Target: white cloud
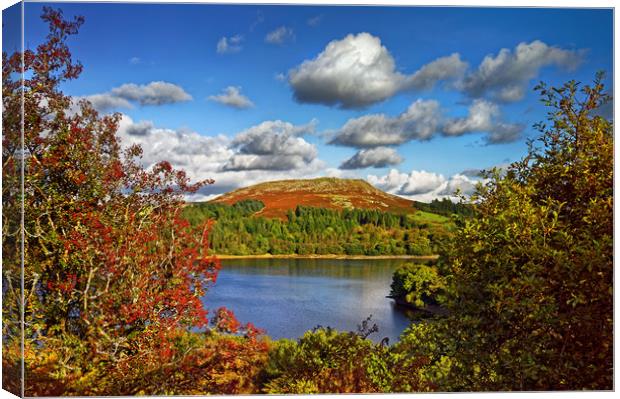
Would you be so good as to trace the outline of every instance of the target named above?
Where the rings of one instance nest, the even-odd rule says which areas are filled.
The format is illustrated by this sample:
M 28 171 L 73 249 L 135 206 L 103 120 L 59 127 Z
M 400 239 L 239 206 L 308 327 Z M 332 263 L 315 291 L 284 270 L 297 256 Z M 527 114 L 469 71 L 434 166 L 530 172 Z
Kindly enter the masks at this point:
M 364 32 L 356 35 L 350 34 L 343 39 L 331 41 L 316 58 L 304 61 L 301 65 L 289 71 L 289 82 L 293 90 L 295 99 L 300 102 L 334 105 L 344 108 L 361 108 L 384 100 L 403 90 L 430 88 L 440 80 L 459 78 L 466 66 L 457 54 L 438 59 L 424 66 L 417 72 L 410 76 L 404 75 L 397 70 L 394 59 L 386 47 L 382 45 L 379 38 Z
M 123 146 L 129 146 L 135 144 L 141 145 L 143 150 L 142 162 L 144 166 L 149 167 L 160 161 L 166 160 L 170 162 L 176 167 L 186 170 L 190 178 L 197 180 L 212 178 L 215 171 L 233 155 L 233 151 L 229 149 L 230 139 L 222 135 L 212 137 L 204 136 L 192 131 L 158 128 L 148 121 L 134 122 L 130 116 L 123 115 L 119 125 L 118 134 Z
M 119 87 L 112 89 L 110 93 L 115 96 L 130 101 L 134 101 L 142 105 L 160 105 L 188 101 L 192 99 L 191 95 L 185 92 L 183 88 L 177 85 L 168 82 L 160 81 L 156 81 L 143 85 L 137 85 L 133 83 L 125 84 Z
M 339 130 L 325 132 L 329 139 L 329 144 L 359 148 L 399 145 L 414 140 L 427 140 L 440 133 L 446 136 L 459 136 L 471 133 L 486 133 L 485 139 L 488 144 L 496 144 L 512 142 L 519 139 L 524 129 L 524 125 L 505 122 L 498 105 L 486 100 L 476 99 L 469 107 L 467 116 L 458 118 L 445 117 L 439 103 L 434 100 L 418 100 L 411 104 L 406 111 L 395 117 L 388 116 L 384 114 L 370 114 L 348 120 Z
M 162 105 L 188 101 L 192 100 L 192 96 L 187 93 L 182 87 L 171 83 L 160 81 L 155 81 L 142 85 L 138 85 L 133 83 L 125 84 L 111 90 L 110 92 L 90 95 L 82 97 L 76 97 L 76 100 L 84 99 L 90 101 L 94 108 L 101 112 L 105 112 L 122 108 L 126 108 L 130 109 L 134 107 L 134 103 L 141 105 Z
M 537 77 L 540 69 L 551 65 L 563 68 L 570 71 L 575 69 L 582 61 L 585 53 L 583 50 L 568 50 L 548 45 L 541 41 L 537 40 L 530 43 L 523 42 L 517 45 L 514 51 L 505 48 L 501 49 L 497 55 L 487 55 L 480 64 L 477 70 L 467 75 L 461 83 L 461 89 L 473 97 L 489 96 L 497 100 L 507 102 L 517 101 L 523 98 L 529 82 Z
M 159 81 L 141 85 L 130 83 L 114 88 L 106 93 L 100 93 L 82 97 L 75 97 L 76 102 L 82 99 L 88 100 L 97 111 L 104 112 L 124 108 L 133 108 L 135 103 L 142 105 L 160 105 L 169 104 L 191 100 L 192 98 L 183 88 L 172 83 Z
M 294 40 L 295 36 L 292 28 L 287 27 L 285 26 L 281 26 L 273 31 L 268 33 L 265 38 L 265 42 L 272 44 L 282 44 L 286 42 L 286 41 L 290 41 Z
M 269 121 L 240 133 L 232 140 L 224 135 L 204 136 L 190 130 L 184 129 L 173 130 L 155 127 L 150 121 L 134 122 L 130 116 L 123 115 L 119 125 L 118 135 L 124 148 L 136 143 L 143 148 L 142 163 L 146 168 L 166 159 L 176 168 L 185 170 L 193 182 L 210 178 L 215 179 L 215 184 L 204 187 L 196 194 L 187 198 L 192 201 L 209 199 L 231 190 L 265 181 L 290 178 L 310 178 L 324 175 L 326 166 L 324 162 L 316 158 L 315 149 L 308 143 L 297 142 L 298 136 L 314 130 L 313 124 L 298 126 L 278 121 Z M 256 156 L 258 160 L 243 165 L 249 167 L 226 171 L 225 166 L 238 155 L 245 156 Z M 281 156 L 281 161 L 288 162 L 292 169 L 284 170 L 263 168 L 269 165 L 270 155 Z M 276 138 L 270 144 L 261 143 L 260 137 L 272 137 L 273 135 L 287 136 L 292 142 Z M 282 145 L 292 147 L 288 151 L 280 152 Z M 295 159 L 303 161 L 295 165 Z M 255 170 L 253 166 L 262 166 Z
M 129 59 L 129 63 L 132 65 L 137 65 L 141 63 L 143 61 L 138 57 L 133 57 Z
M 378 147 L 374 148 L 368 149 L 358 151 L 355 155 L 341 164 L 340 169 L 358 169 L 370 167 L 374 167 L 378 168 L 401 163 L 403 160 L 393 148 L 383 147 Z
M 493 126 L 493 121 L 499 114 L 499 107 L 489 101 L 477 99 L 469 108 L 467 117 L 450 119 L 444 124 L 443 133 L 449 136 L 459 136 L 471 132 L 479 132 L 491 130 Z
M 441 190 L 439 194 L 442 195 L 452 196 L 457 192 L 463 195 L 467 196 L 471 196 L 475 191 L 478 181 L 470 179 L 469 177 L 460 174 L 456 174 L 451 177 L 446 183 L 446 187 Z
M 431 89 L 437 82 L 455 78 L 462 76 L 468 67 L 468 64 L 460 59 L 460 55 L 457 53 L 453 53 L 452 55 L 439 58 L 425 65 L 407 79 L 406 87 L 419 90 L 424 89 Z
M 237 134 L 230 146 L 237 151 L 223 167 L 223 170 L 282 170 L 299 169 L 305 167 L 316 159 L 318 153 L 315 145 L 309 143 L 299 136 L 314 133 L 315 127 L 314 122 L 304 125 L 294 125 L 290 123 L 278 120 L 274 121 L 266 121 Z
M 361 33 L 357 35 L 348 35 L 343 39 L 330 42 L 323 51 L 313 60 L 305 61 L 298 67 L 289 72 L 289 82 L 293 88 L 296 99 L 301 102 L 320 103 L 331 105 L 339 105 L 344 108 L 363 107 L 383 100 L 395 94 L 400 88 L 405 80 L 404 76 L 396 71 L 394 60 L 389 52 L 381 43 L 380 39 L 367 33 Z
M 90 102 L 95 109 L 101 112 L 105 112 L 110 110 L 122 108 L 126 108 L 130 109 L 134 106 L 127 100 L 109 93 L 103 93 L 101 94 L 95 94 L 83 97 L 79 97 L 74 99 L 77 100 L 84 99 Z
M 391 169 L 387 175 L 382 176 L 368 175 L 367 179 L 371 184 L 384 191 L 392 193 L 396 193 L 400 187 L 402 187 L 407 181 L 408 175 L 404 173 L 400 173 L 397 169 Z
M 499 107 L 495 104 L 485 100 L 477 99 L 470 105 L 467 117 L 448 119 L 443 126 L 443 134 L 449 136 L 459 136 L 467 133 L 478 132 L 487 132 L 487 142 L 490 144 L 496 144 L 510 142 L 519 139 L 524 126 L 520 124 L 513 124 L 502 121 Z
M 308 164 L 313 161 L 316 154 L 311 148 L 307 155 L 299 152 L 292 154 L 272 154 L 268 155 L 246 154 L 235 154 L 226 164 L 223 170 L 231 171 L 250 170 L 255 170 L 284 171 L 304 168 Z M 288 139 L 282 144 L 307 146 L 307 142 L 300 138 Z
M 395 169 L 391 169 L 389 173 L 383 176 L 367 175 L 367 181 L 378 188 L 393 194 L 398 195 L 413 200 L 425 202 L 429 202 L 434 199 L 447 198 L 454 200 L 459 200 L 454 194 L 459 189 L 462 195 L 471 196 L 475 191 L 476 184 L 484 181 L 471 178 L 462 174 L 456 174 L 446 179 L 443 175 L 432 172 L 412 170 L 409 174 L 400 172 Z
M 231 37 L 221 37 L 216 46 L 216 50 L 218 54 L 236 53 L 242 50 L 241 42 L 243 41 L 243 35 L 235 35 Z
M 330 144 L 349 146 L 357 148 L 366 148 L 389 145 L 398 145 L 414 139 L 422 140 L 431 138 L 438 130 L 441 117 L 439 103 L 433 100 L 418 100 L 410 105 L 408 109 L 397 117 L 391 117 L 384 114 L 372 114 L 348 120 L 342 128 L 334 132 Z
M 243 109 L 255 106 L 252 101 L 251 101 L 245 96 L 241 94 L 241 87 L 227 86 L 221 94 L 209 96 L 208 99 L 234 108 Z
M 524 129 L 524 124 L 517 124 L 502 122 L 496 123 L 491 131 L 489 131 L 486 137 L 487 144 L 502 144 L 517 141 L 522 137 L 522 133 Z
M 399 188 L 398 193 L 404 195 L 416 195 L 425 194 L 434 191 L 443 186 L 446 181 L 443 175 L 424 171 L 414 171 L 416 170 L 410 172 L 405 183 Z
M 125 125 L 124 134 L 131 136 L 148 136 L 155 127 L 152 121 L 141 121 L 137 123 L 132 123 Z

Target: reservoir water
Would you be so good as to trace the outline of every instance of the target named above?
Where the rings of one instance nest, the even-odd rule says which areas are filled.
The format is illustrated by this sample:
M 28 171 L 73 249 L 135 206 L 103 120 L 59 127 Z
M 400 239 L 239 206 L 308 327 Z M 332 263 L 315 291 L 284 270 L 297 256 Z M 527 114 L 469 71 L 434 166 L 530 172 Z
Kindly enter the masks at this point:
M 343 331 L 357 331 L 357 326 L 372 314 L 371 324 L 377 324 L 379 331 L 369 336 L 375 343 L 388 336 L 390 344 L 396 342 L 400 333 L 411 323 L 404 313 L 394 305 L 393 300 L 386 298 L 389 293 L 392 273 L 404 260 L 285 259 L 222 259 L 222 267 L 216 285 L 209 290 L 203 301 L 211 312 L 221 306 L 231 309 L 242 323 L 251 322 L 274 338 L 298 338 L 306 331 L 319 325 Z

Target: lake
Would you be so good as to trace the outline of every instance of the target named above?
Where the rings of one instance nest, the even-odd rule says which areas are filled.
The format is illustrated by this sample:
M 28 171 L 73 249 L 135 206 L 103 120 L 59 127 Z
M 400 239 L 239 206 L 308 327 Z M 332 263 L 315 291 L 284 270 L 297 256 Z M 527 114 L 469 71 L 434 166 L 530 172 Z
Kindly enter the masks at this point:
M 298 338 L 306 331 L 319 325 L 345 331 L 357 331 L 357 326 L 371 314 L 372 318 L 370 325 L 377 324 L 379 331 L 368 337 L 377 343 L 384 337 L 388 337 L 391 344 L 396 342 L 401 332 L 409 325 L 410 321 L 401 310 L 395 307 L 393 300 L 385 298 L 389 294 L 392 272 L 406 260 L 386 259 L 374 260 L 310 259 L 222 259 L 222 267 L 216 285 L 211 288 L 203 300 L 211 312 L 221 306 L 231 309 L 242 323 L 251 322 L 274 338 Z

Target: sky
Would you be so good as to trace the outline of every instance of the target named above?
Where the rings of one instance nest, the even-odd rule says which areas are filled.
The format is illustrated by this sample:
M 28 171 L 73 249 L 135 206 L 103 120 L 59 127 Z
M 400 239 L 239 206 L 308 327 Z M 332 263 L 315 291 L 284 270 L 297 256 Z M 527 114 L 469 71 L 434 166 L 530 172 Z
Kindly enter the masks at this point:
M 504 166 L 525 156 L 528 140 L 539 136 L 534 124 L 545 119 L 547 112 L 534 88 L 541 80 L 555 86 L 572 79 L 588 84 L 600 69 L 608 72 L 607 84 L 611 87 L 613 18 L 611 9 L 303 6 L 175 4 L 54 3 L 68 17 L 84 15 L 86 24 L 68 41 L 73 54 L 85 67 L 80 78 L 63 84 L 62 91 L 77 98 L 88 98 L 101 113 L 118 112 L 123 114 L 118 133 L 124 146 L 137 143 L 143 146 L 145 167 L 166 159 L 195 179 L 213 178 L 216 183 L 201 190 L 192 200 L 205 200 L 235 188 L 270 180 L 327 176 L 364 179 L 381 189 L 407 198 L 425 201 L 452 195 L 456 189 L 471 194 L 481 169 Z M 44 3 L 25 3 L 25 47 L 33 48 L 44 40 L 48 27 L 39 19 Z

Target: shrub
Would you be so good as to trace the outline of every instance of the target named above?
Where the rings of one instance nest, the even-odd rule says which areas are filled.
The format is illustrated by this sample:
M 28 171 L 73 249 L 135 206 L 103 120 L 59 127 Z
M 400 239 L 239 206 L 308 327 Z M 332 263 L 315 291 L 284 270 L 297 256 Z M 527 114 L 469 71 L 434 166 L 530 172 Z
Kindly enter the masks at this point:
M 445 284 L 444 278 L 438 272 L 437 267 L 433 265 L 415 264 L 406 264 L 399 267 L 394 273 L 391 287 L 390 296 L 419 308 L 429 304 L 436 304 L 443 301 L 444 296 Z

